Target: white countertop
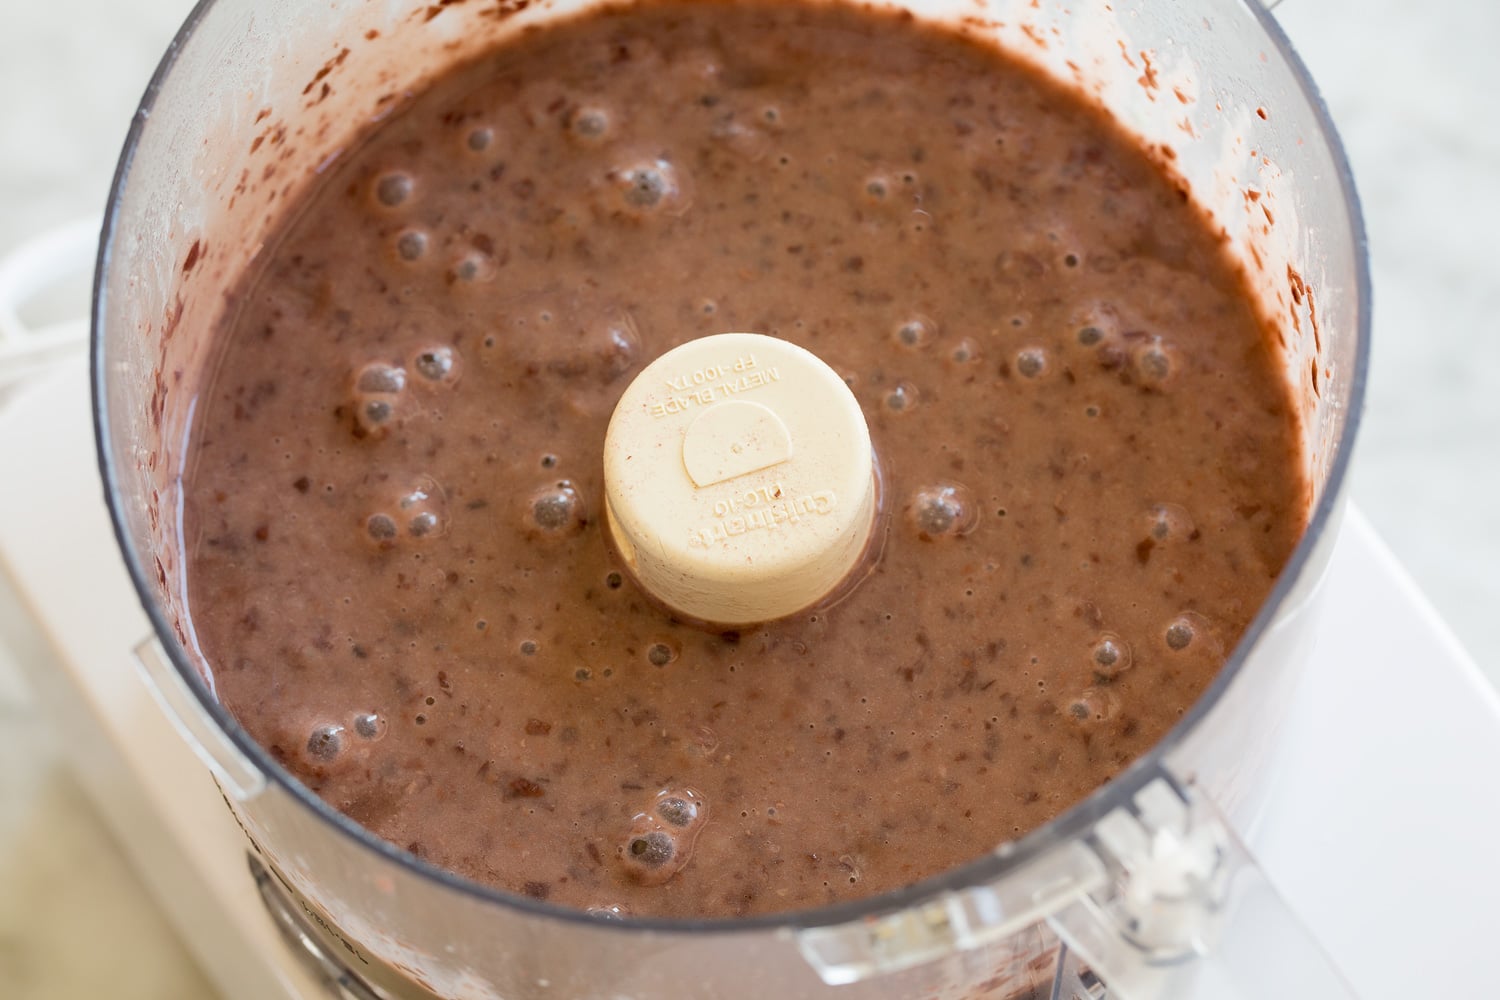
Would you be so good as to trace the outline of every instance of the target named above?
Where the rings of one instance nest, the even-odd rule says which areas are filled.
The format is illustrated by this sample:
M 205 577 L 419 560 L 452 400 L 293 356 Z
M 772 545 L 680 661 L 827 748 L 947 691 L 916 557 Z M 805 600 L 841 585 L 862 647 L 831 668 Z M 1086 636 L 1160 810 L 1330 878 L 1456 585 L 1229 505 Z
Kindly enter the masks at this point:
M 1368 407 L 1352 483 L 1356 500 L 1492 679 L 1500 684 L 1500 659 L 1488 620 L 1500 597 L 1500 329 L 1500 269 L 1492 243 L 1500 227 L 1500 65 L 1491 50 L 1500 33 L 1500 4 L 1470 0 L 1286 0 L 1277 14 L 1321 86 L 1349 150 L 1367 216 L 1373 253 L 1376 345 Z M 56 742 L 0 653 L 0 984 L 13 1000 L 109 996 L 122 1000 L 208 997 L 208 988 L 149 904 L 56 760 Z M 0 86 L 12 97 L 0 105 L 0 256 L 35 234 L 101 209 L 127 123 L 154 65 L 191 4 L 188 0 L 81 0 L 47 5 L 0 0 Z M 69 928 L 108 928 L 118 955 L 71 953 Z

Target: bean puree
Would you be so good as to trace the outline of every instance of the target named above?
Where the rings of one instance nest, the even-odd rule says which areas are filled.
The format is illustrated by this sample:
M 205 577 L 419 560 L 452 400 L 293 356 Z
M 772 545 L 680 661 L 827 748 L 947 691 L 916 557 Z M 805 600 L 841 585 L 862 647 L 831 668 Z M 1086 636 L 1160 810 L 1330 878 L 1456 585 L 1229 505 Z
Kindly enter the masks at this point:
M 184 521 L 193 624 L 223 700 L 254 737 L 327 802 L 397 846 L 477 881 L 566 905 L 665 916 L 735 916 L 817 906 L 887 891 L 974 859 L 1064 811 L 1149 749 L 1205 689 L 1270 589 L 1306 522 L 1292 398 L 1264 325 L 1216 235 L 1137 145 L 1084 99 L 1007 57 L 937 28 L 838 6 L 709 1 L 622 7 L 543 29 L 446 75 L 348 151 L 305 198 L 229 301 L 218 373 L 197 406 Z M 883 477 L 882 545 L 868 577 L 842 601 L 765 625 L 724 632 L 675 621 L 625 576 L 602 527 L 602 442 L 614 403 L 644 363 L 687 339 L 728 331 L 764 332 L 805 346 L 846 377 L 866 413 Z

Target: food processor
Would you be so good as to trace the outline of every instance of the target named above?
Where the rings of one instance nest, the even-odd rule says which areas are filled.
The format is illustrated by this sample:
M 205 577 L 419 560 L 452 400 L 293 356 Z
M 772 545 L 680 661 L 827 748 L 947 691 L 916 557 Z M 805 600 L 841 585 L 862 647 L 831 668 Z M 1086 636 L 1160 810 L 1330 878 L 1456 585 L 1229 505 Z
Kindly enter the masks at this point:
M 155 632 L 136 654 L 165 707 L 212 772 L 245 839 L 248 870 L 266 904 L 338 996 L 361 998 L 599 998 L 1086 998 L 1338 997 L 1352 995 L 1318 943 L 1271 887 L 1241 841 L 1266 801 L 1266 763 L 1317 626 L 1322 582 L 1344 508 L 1344 476 L 1359 412 L 1369 347 L 1369 287 L 1364 235 L 1347 165 L 1321 102 L 1274 20 L 1250 0 L 1197 0 L 1193 3 L 924 0 L 891 4 L 1001 47 L 1098 100 L 1164 167 L 1225 235 L 1279 337 L 1300 416 L 1312 493 L 1309 529 L 1267 601 L 1212 686 L 1157 747 L 1089 797 L 1041 828 L 947 874 L 884 895 L 828 908 L 737 920 L 604 919 L 467 882 L 372 836 L 293 779 L 219 704 L 186 614 L 178 522 L 187 434 L 214 349 L 209 336 L 234 279 L 254 262 L 290 204 L 347 147 L 446 69 L 535 26 L 588 10 L 589 2 L 407 2 L 204 0 L 189 18 L 148 89 L 121 158 L 99 248 L 93 319 L 92 374 L 100 469 L 123 558 Z

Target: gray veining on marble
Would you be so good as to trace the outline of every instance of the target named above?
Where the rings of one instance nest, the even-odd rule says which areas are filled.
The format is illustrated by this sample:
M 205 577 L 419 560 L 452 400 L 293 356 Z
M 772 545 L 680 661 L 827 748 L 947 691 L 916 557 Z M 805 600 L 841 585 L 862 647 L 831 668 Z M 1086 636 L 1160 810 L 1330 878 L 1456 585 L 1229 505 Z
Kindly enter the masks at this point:
M 1500 678 L 1490 619 L 1500 600 L 1500 269 L 1494 247 L 1500 224 L 1500 69 L 1492 47 L 1500 34 L 1500 4 L 1467 0 L 1288 0 L 1276 12 L 1322 87 L 1347 144 L 1367 210 L 1373 250 L 1376 344 L 1369 409 L 1354 477 L 1354 495 L 1493 680 Z M 54 736 L 0 654 L 0 994 L 17 999 L 207 997 L 210 989 L 162 921 L 79 793 L 61 770 Z M 99 210 L 132 109 L 174 28 L 190 8 L 189 0 L 86 0 L 49 4 L 0 2 L 0 255 L 40 231 Z

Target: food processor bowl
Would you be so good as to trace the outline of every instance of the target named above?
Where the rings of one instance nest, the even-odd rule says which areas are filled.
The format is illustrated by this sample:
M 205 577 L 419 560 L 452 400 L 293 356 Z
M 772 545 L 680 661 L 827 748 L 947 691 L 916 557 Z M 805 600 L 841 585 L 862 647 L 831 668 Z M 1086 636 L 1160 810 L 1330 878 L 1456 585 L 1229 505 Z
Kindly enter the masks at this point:
M 1154 750 L 1049 824 L 966 865 L 904 889 L 841 906 L 738 920 L 603 919 L 469 882 L 379 839 L 324 803 L 256 744 L 219 702 L 187 612 L 180 533 L 182 473 L 196 401 L 214 366 L 213 332 L 237 277 L 253 264 L 301 192 L 367 131 L 444 71 L 533 26 L 590 9 L 590 0 L 480 2 L 202 0 L 170 47 L 133 120 L 111 194 L 99 252 L 93 315 L 92 372 L 100 467 L 123 558 L 155 630 L 137 653 L 168 712 L 211 769 L 246 837 L 250 872 L 290 936 L 342 997 L 607 1000 L 658 998 L 1015 998 L 1080 995 L 1123 998 L 1332 997 L 1346 994 L 1338 976 L 1260 874 L 1241 842 L 1257 821 L 1278 714 L 1307 657 L 1320 580 L 1337 531 L 1369 350 L 1370 289 L 1363 227 L 1347 162 L 1314 86 L 1270 15 L 1249 0 L 1069 0 L 877 0 L 1000 46 L 1095 99 L 1133 133 L 1225 235 L 1280 339 L 1307 447 L 1310 525 L 1274 590 L 1211 687 Z

